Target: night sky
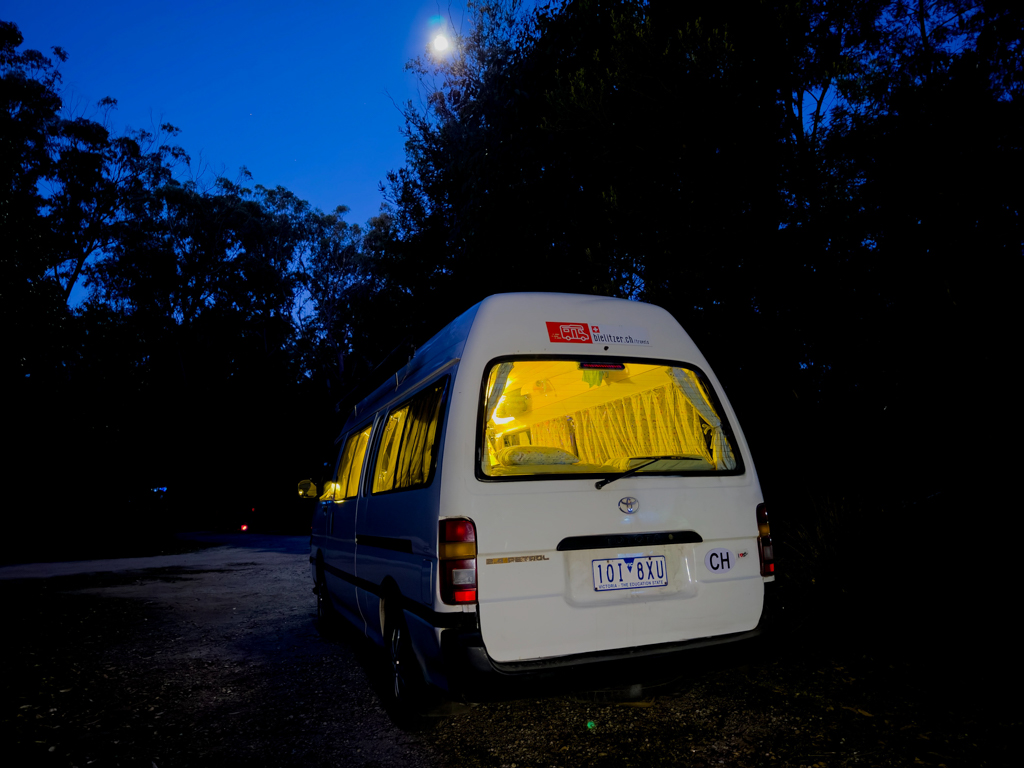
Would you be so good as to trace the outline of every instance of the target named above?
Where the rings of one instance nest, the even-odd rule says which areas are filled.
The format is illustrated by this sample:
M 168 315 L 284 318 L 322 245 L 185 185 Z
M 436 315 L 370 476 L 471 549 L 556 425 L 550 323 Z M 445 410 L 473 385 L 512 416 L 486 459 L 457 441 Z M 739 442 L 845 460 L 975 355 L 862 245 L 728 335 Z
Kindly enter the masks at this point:
M 79 0 L 0 0 L 0 18 L 18 24 L 28 47 L 49 54 L 51 46 L 62 46 L 71 58 L 61 66 L 66 104 L 76 114 L 101 120 L 96 102 L 109 95 L 119 102 L 109 121 L 116 134 L 126 127 L 147 129 L 168 121 L 182 130 L 177 141 L 191 156 L 194 167 L 203 164 L 210 179 L 219 174 L 234 180 L 243 164 L 253 175 L 252 184 L 281 185 L 327 212 L 342 204 L 349 206 L 348 222 L 361 224 L 377 213 L 381 202 L 378 185 L 388 171 L 404 165 L 402 119 L 396 104 L 419 99 L 417 79 L 403 68 L 407 61 L 423 52 L 439 31 L 463 24 L 463 6 L 418 0 L 388 0 L 384 2 L 308 0 L 286 3 L 257 0 L 190 0 L 154 4 L 112 0 L 84 3 Z

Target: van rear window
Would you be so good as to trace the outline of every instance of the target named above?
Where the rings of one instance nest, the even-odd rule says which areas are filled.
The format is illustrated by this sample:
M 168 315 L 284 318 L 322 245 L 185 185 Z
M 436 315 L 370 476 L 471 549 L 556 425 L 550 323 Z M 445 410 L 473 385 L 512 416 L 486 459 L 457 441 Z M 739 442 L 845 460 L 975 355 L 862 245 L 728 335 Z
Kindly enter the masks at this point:
M 718 411 L 709 385 L 699 372 L 689 367 L 622 360 L 533 360 L 509 360 L 492 365 L 486 374 L 483 403 L 481 472 L 488 477 L 595 474 L 608 475 L 627 471 L 656 474 L 735 472 L 738 466 L 727 427 Z

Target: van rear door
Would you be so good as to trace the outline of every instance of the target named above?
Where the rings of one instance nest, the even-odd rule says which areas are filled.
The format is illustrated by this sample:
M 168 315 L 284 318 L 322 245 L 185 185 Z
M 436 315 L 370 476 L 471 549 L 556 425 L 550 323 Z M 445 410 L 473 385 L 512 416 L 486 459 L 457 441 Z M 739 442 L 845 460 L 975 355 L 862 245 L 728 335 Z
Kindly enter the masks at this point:
M 489 656 L 502 663 L 717 637 L 754 629 L 762 612 L 763 586 L 757 553 L 756 505 L 762 500 L 752 472 L 747 472 L 719 400 L 700 370 L 680 364 L 626 359 L 533 358 L 495 360 L 488 368 L 481 407 L 477 477 L 468 514 L 476 523 L 480 628 Z

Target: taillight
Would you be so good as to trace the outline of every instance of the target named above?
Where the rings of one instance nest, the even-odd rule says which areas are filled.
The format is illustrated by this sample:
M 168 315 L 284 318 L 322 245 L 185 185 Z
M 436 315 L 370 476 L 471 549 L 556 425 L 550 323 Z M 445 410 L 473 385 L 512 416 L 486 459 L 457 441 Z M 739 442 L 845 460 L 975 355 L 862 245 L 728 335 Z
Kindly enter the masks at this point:
M 442 601 L 447 604 L 466 604 L 475 603 L 477 599 L 476 572 L 477 574 L 475 528 L 472 521 L 464 519 L 446 519 L 440 521 L 438 550 L 440 579 L 440 588 Z
M 766 506 L 763 502 L 756 506 L 756 517 L 759 531 L 758 546 L 761 571 L 761 576 L 775 576 L 775 569 L 773 548 Z

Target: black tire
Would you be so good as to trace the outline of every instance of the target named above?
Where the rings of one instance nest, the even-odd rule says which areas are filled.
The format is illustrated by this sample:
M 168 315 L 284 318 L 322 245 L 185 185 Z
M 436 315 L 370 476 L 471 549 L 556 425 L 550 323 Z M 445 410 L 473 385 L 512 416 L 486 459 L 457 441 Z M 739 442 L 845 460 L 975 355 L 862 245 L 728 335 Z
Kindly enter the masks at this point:
M 328 593 L 322 559 L 317 560 L 316 581 L 314 589 L 316 604 L 316 615 L 320 631 L 327 634 L 334 629 L 336 616 Z
M 384 639 L 389 674 L 384 686 L 387 709 L 396 725 L 407 730 L 421 729 L 431 724 L 426 718 L 425 694 L 426 685 L 413 649 L 407 625 L 401 609 L 386 606 Z M 397 602 L 397 598 L 392 598 L 392 602 Z

